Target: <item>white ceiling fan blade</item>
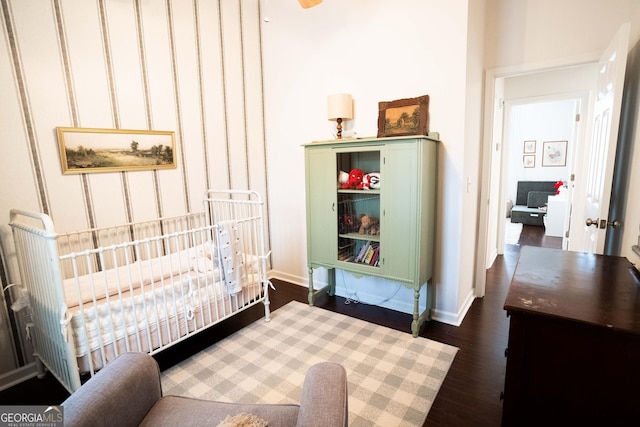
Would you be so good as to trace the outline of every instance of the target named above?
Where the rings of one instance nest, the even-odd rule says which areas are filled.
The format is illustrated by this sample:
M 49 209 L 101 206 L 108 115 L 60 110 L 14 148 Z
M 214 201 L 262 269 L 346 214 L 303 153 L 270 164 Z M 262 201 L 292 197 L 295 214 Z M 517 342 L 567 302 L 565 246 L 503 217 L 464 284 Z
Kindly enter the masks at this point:
M 322 3 L 322 0 L 298 0 L 299 4 L 304 8 L 310 8 L 319 4 Z

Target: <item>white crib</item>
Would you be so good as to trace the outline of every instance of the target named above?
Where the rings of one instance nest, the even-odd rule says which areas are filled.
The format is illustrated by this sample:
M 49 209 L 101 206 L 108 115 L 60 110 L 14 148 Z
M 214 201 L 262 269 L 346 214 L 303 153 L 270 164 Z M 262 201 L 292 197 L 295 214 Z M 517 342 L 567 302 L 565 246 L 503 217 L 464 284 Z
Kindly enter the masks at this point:
M 267 261 L 269 254 L 265 248 L 263 204 L 258 194 L 251 191 L 209 190 L 204 196 L 204 211 L 181 216 L 66 233 L 57 233 L 50 217 L 44 214 L 13 209 L 10 219 L 22 281 L 29 294 L 32 322 L 29 331 L 41 375 L 46 367 L 71 393 L 81 385 L 81 374 L 92 375 L 122 352 L 141 351 L 154 354 L 258 303 L 264 303 L 265 321 L 269 320 Z

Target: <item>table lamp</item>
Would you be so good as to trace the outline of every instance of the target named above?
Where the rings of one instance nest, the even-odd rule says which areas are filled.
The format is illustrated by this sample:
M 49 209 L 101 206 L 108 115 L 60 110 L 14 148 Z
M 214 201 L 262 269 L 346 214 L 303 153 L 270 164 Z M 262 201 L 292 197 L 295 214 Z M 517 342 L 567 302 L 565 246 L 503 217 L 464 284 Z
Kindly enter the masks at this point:
M 337 122 L 337 128 L 336 139 L 342 139 L 342 120 L 353 119 L 353 101 L 350 94 L 335 94 L 333 95 L 329 95 L 328 100 L 328 120 Z

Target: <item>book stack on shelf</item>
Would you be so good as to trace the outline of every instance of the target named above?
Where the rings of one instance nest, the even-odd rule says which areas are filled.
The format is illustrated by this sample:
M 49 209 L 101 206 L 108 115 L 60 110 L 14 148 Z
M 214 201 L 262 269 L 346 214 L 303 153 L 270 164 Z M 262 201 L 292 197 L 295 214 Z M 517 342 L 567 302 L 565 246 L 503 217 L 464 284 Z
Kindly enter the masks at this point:
M 367 241 L 361 248 L 357 256 L 355 257 L 354 262 L 359 263 L 367 264 L 373 266 L 379 266 L 379 254 L 380 246 L 378 242 Z

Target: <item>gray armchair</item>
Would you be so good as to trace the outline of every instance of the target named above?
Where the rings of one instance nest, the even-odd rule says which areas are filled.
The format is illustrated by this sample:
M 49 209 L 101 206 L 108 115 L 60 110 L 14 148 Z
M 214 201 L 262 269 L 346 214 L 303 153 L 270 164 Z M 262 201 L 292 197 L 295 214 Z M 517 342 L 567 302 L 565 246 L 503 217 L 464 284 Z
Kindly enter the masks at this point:
M 319 363 L 310 368 L 305 377 L 300 404 L 278 404 L 274 405 L 242 404 L 208 401 L 176 396 L 162 396 L 159 367 L 151 356 L 141 353 L 127 353 L 121 355 L 84 384 L 63 403 L 65 427 L 78 426 L 136 426 L 140 425 L 159 426 L 216 426 L 228 416 L 240 414 L 250 414 L 268 422 L 269 427 L 285 426 L 326 427 L 347 425 L 347 385 L 346 372 L 341 365 L 328 362 Z

